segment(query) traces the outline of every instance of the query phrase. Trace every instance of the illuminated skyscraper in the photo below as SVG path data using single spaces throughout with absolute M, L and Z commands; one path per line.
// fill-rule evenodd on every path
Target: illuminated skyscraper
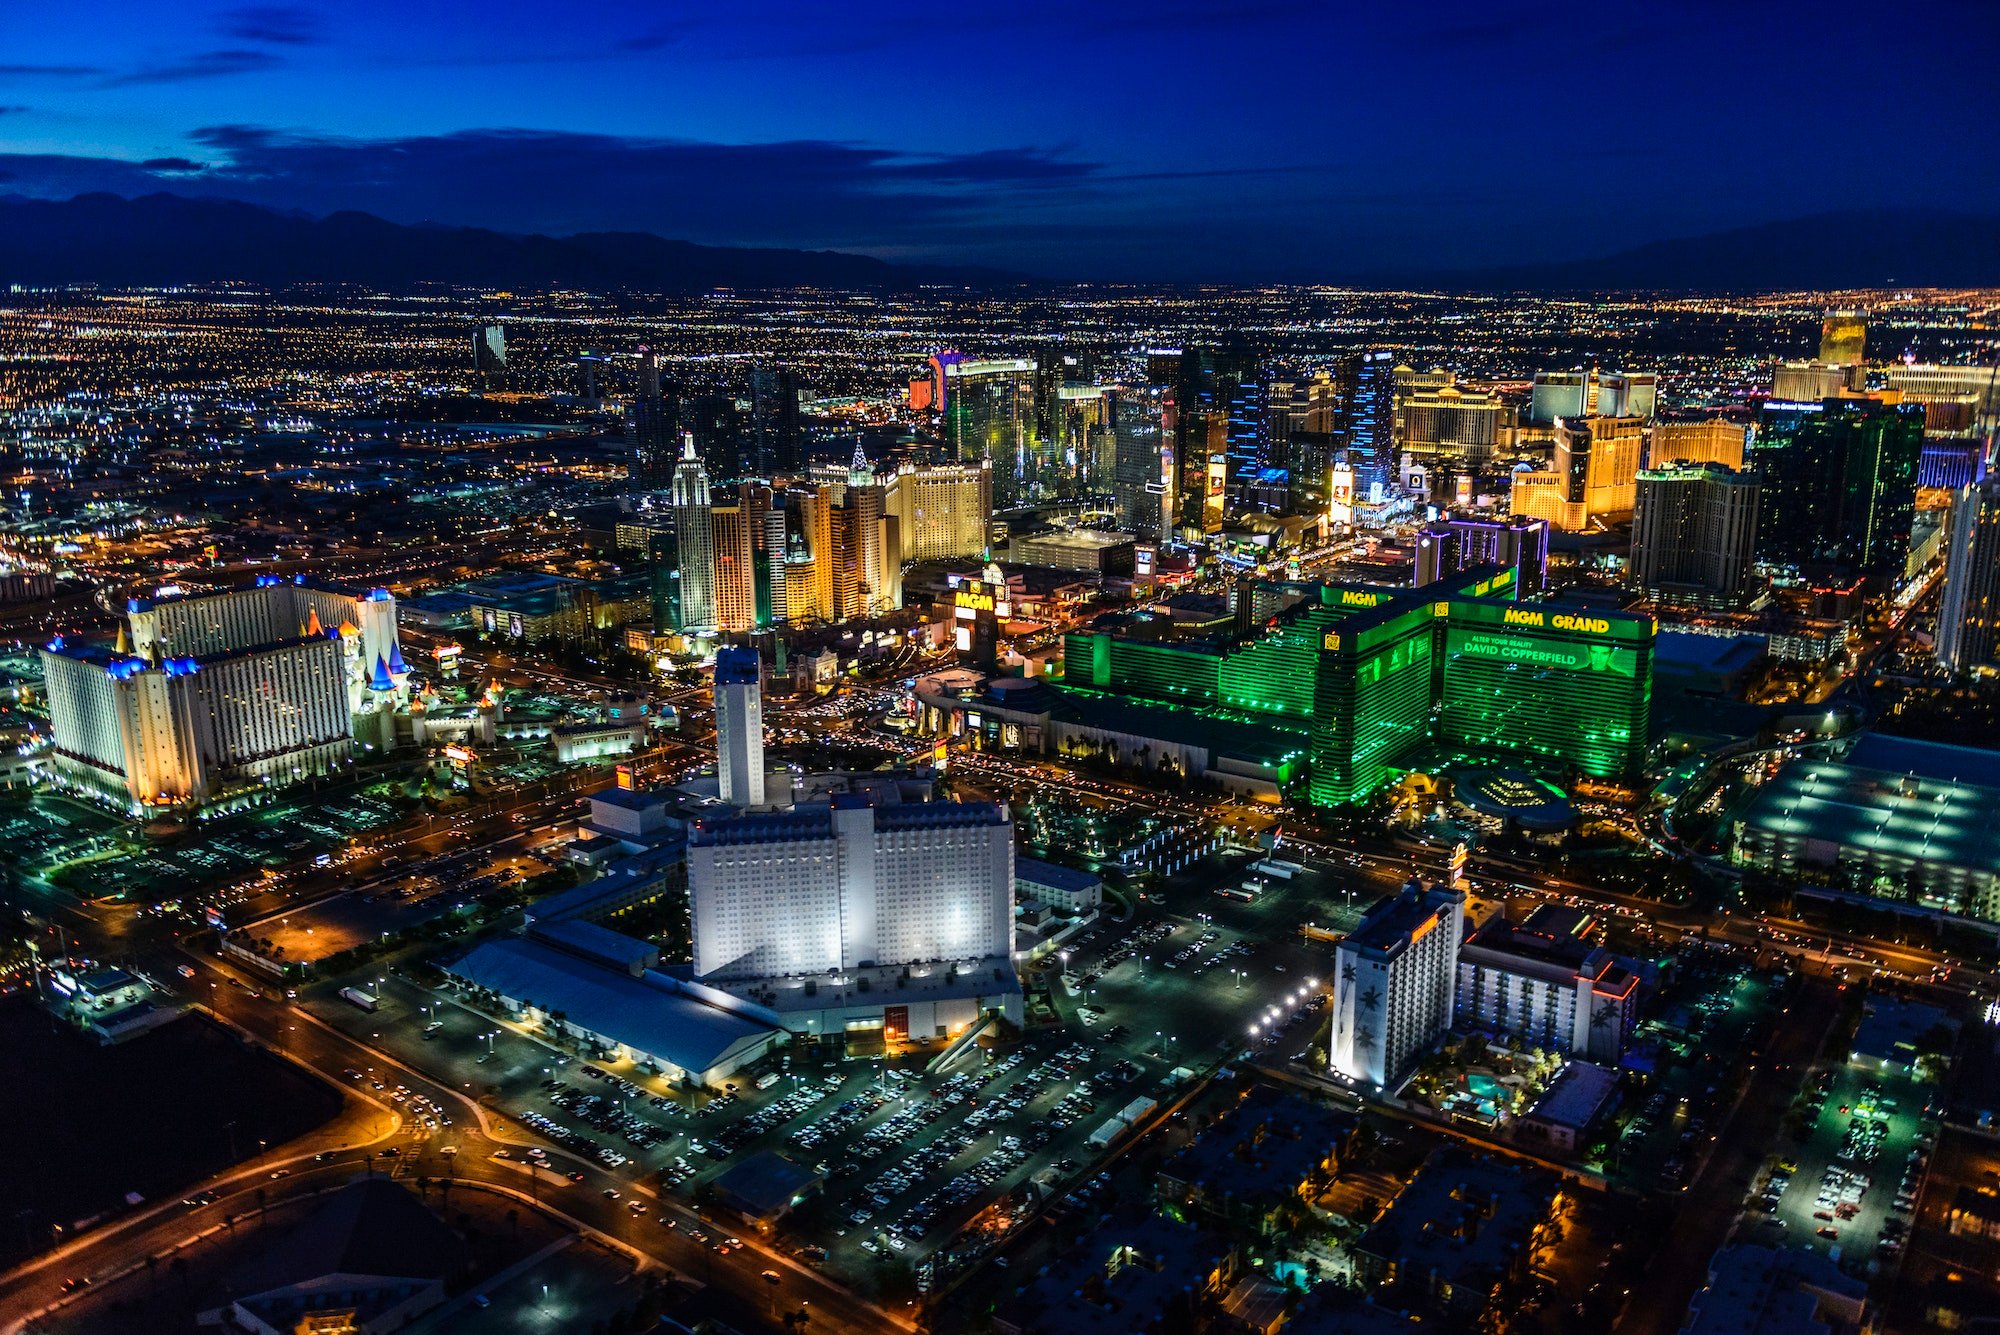
M 1515 571 L 1516 587 L 1524 592 L 1538 592 L 1546 585 L 1549 525 L 1543 520 L 1517 516 L 1503 520 L 1446 517 L 1426 525 L 1418 534 L 1413 587 L 1419 588 L 1458 573 L 1482 566 L 1510 567 Z
M 1641 471 L 1637 478 L 1630 574 L 1632 584 L 1662 601 L 1728 606 L 1740 600 L 1747 590 L 1756 547 L 1760 482 L 1756 474 L 1739 472 L 1714 464 L 1681 464 Z
M 1112 488 L 1118 524 L 1147 539 L 1157 540 L 1170 536 L 1175 522 L 1175 467 L 1172 443 L 1164 428 L 1167 391 L 1156 386 L 1137 386 L 1115 390 L 1110 397 L 1114 451 Z
M 754 553 L 757 531 L 761 529 L 761 516 L 753 514 L 740 498 L 734 503 L 710 507 L 710 523 L 713 547 L 714 622 L 718 630 L 731 633 L 747 631 L 757 624 Z
M 1647 451 L 1647 466 L 1657 468 L 1683 463 L 1716 463 L 1732 469 L 1741 469 L 1744 465 L 1747 430 L 1743 425 L 1719 419 L 1688 422 L 1657 423 L 1651 429 Z
M 1866 324 L 1859 315 L 1851 312 L 1837 312 L 1824 319 L 1819 348 L 1819 361 L 1830 365 L 1849 366 L 1862 365 L 1865 360 Z
M 1654 417 L 1656 409 L 1658 376 L 1648 372 L 1605 372 L 1597 376 L 1596 395 L 1592 410 L 1596 415 L 1606 417 L 1630 417 L 1648 421 Z
M 1539 372 L 1534 375 L 1527 420 L 1544 425 L 1588 415 L 1593 394 L 1592 373 L 1585 370 Z
M 2000 480 L 1989 480 L 1962 488 L 1954 498 L 1943 591 L 1937 625 L 1935 657 L 1940 666 L 1955 674 L 2000 669 Z
M 633 452 L 631 478 L 639 487 L 650 490 L 664 490 L 671 486 L 682 445 L 678 400 L 671 390 L 663 387 L 656 358 L 650 349 L 641 347 L 638 356 L 638 387 L 626 416 L 627 441 Z
M 1025 359 L 947 362 L 941 366 L 945 390 L 944 435 L 957 460 L 963 464 L 991 460 L 995 504 L 1004 509 L 1028 499 L 1036 470 L 1035 393 L 1036 362 Z
M 1631 515 L 1634 501 L 1634 482 L 1644 441 L 1644 424 L 1637 418 L 1588 417 L 1563 420 L 1555 433 L 1553 458 L 1550 468 L 1513 475 L 1511 513 L 1543 519 L 1560 531 L 1577 532 Z
M 59 636 L 40 654 L 53 741 L 50 767 L 61 785 L 94 793 L 137 815 L 147 808 L 203 804 L 237 793 L 257 793 L 349 765 L 359 737 L 382 749 L 394 745 L 392 708 L 407 695 L 408 670 L 400 652 L 395 599 L 382 588 L 357 596 L 264 575 L 251 587 L 207 595 L 132 601 L 116 646 L 68 644 Z
M 1356 493 L 1361 500 L 1377 499 L 1386 492 L 1392 480 L 1396 461 L 1394 356 L 1386 350 L 1353 355 L 1340 363 L 1340 405 L 1334 443 L 1336 450 L 1344 450 L 1354 473 Z
M 1779 363 L 1774 371 L 1772 398 L 1784 402 L 1817 403 L 1825 399 L 1859 391 L 1863 382 L 1862 367 L 1831 365 L 1816 361 L 1788 361 Z
M 1490 460 L 1502 427 L 1509 422 L 1508 410 L 1496 396 L 1449 387 L 1443 389 L 1415 391 L 1399 396 L 1397 407 L 1398 437 L 1403 448 L 1426 461 L 1444 461 L 1480 467 Z
M 1800 567 L 1830 567 L 1854 574 L 1886 574 L 1901 569 L 1907 555 L 1915 505 L 1915 487 L 1924 429 L 1924 408 L 1915 404 L 1893 405 L 1862 399 L 1831 399 L 1821 403 L 1765 403 L 1748 462 L 1763 477 L 1760 559 Z
M 821 485 L 791 491 L 788 504 L 794 518 L 789 530 L 786 569 L 786 601 L 788 618 L 794 622 L 824 622 L 838 619 L 834 574 L 836 559 L 832 527 L 833 487 Z
M 992 512 L 991 467 L 985 460 L 969 463 L 930 465 L 902 464 L 887 482 L 884 511 L 897 520 L 904 561 L 980 556 L 986 551 L 989 541 Z
M 504 326 L 497 324 L 476 326 L 472 333 L 474 388 L 481 390 L 494 390 L 504 386 L 507 374 L 507 357 Z
M 802 392 L 796 373 L 788 368 L 754 370 L 751 377 L 750 470 L 754 475 L 768 477 L 795 473 L 804 466 L 803 431 L 800 404 Z
M 1377 1090 L 1397 1090 L 1432 1044 L 1452 1026 L 1464 916 L 1464 895 L 1441 887 L 1426 891 L 1412 886 L 1396 897 L 1379 901 L 1337 946 L 1328 1061 L 1335 1074 Z
M 684 436 L 682 457 L 672 473 L 670 504 L 674 518 L 681 621 L 679 629 L 713 629 L 717 624 L 714 538 L 711 521 L 712 501 L 708 475 L 696 453 L 692 434 Z

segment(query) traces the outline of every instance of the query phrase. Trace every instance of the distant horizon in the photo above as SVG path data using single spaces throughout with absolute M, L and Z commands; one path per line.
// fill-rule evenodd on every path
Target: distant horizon
M 1922 226 L 1968 228 L 1983 246 L 1989 236 L 2000 255 L 2000 214 L 1989 216 L 1942 210 L 1875 210 L 1797 217 L 1695 236 L 1656 238 L 1631 244 L 1609 253 L 1463 269 L 1396 270 L 1289 277 L 1186 277 L 1059 274 L 885 256 L 860 248 L 748 245 L 632 229 L 574 232 L 538 232 L 452 218 L 391 218 L 364 208 L 285 206 L 232 194 L 167 187 L 149 190 L 92 190 L 57 199 L 13 191 L 0 181 L 0 203 L 61 208 L 104 198 L 137 208 L 153 200 L 170 200 L 177 206 L 250 209 L 260 215 L 308 227 L 340 218 L 366 219 L 420 235 L 432 232 L 477 232 L 511 242 L 568 242 L 609 237 L 643 238 L 724 255 L 791 255 L 879 263 L 918 277 L 917 281 L 978 285 L 982 281 L 1065 287 L 1200 288 L 1319 288 L 1385 292 L 1404 290 L 1495 294 L 1506 291 L 1745 293 L 1880 292 L 1904 289 L 2000 287 L 2000 258 L 1986 276 L 1902 281 L 1764 283 L 1725 279 L 1707 282 L 1650 281 L 1640 272 L 1624 280 L 1622 266 L 1642 270 L 1655 254 L 1690 249 L 1699 264 L 1703 247 L 1788 247 L 1796 244 L 1795 231 L 1834 251 L 1829 263 L 1847 263 L 1841 252 L 1850 236 L 1858 250 L 1889 240 L 1904 256 L 1923 249 Z M 80 275 L 67 281 L 104 281 L 114 285 L 150 285 Z M 293 280 L 369 282 L 361 276 Z M 778 286 L 840 286 L 840 283 L 784 282 Z M 173 281 L 233 281 L 227 273 L 208 279 L 184 278 Z M 15 278 L 0 261 L 0 282 Z M 718 281 L 715 286 L 746 286 L 745 282 Z

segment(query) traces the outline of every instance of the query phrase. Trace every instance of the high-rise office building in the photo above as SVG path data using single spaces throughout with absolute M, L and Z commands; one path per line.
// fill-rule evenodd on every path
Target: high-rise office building
M 1176 518 L 1175 485 L 1177 479 L 1172 441 L 1165 428 L 1167 390 L 1151 385 L 1117 389 L 1111 396 L 1110 407 L 1114 445 L 1112 490 L 1118 524 L 1142 537 L 1155 541 L 1171 536 Z
M 1412 1074 L 1418 1061 L 1452 1024 L 1464 919 L 1464 895 L 1444 888 L 1422 890 L 1413 885 L 1399 895 L 1379 901 L 1337 946 L 1328 1063 L 1335 1074 L 1372 1089 L 1394 1092 Z
M 471 335 L 475 389 L 483 390 L 499 389 L 505 385 L 507 376 L 507 356 L 504 325 L 486 324 L 474 328 Z
M 1334 448 L 1345 453 L 1348 464 L 1354 472 L 1354 490 L 1362 501 L 1379 499 L 1391 485 L 1396 463 L 1395 424 L 1395 363 L 1391 351 L 1373 351 L 1352 355 L 1341 362 L 1338 369 L 1340 403 L 1334 434 Z
M 718 617 L 715 571 L 715 547 L 711 519 L 712 499 L 708 475 L 696 452 L 692 434 L 683 436 L 682 455 L 672 474 L 669 500 L 674 519 L 681 623 L 675 629 L 704 630 L 716 628 Z
M 1596 395 L 1591 411 L 1597 416 L 1618 418 L 1629 417 L 1646 421 L 1652 419 L 1656 414 L 1658 375 L 1650 372 L 1605 372 L 1597 376 Z
M 1529 421 L 1543 425 L 1588 415 L 1593 395 L 1593 375 L 1587 370 L 1537 372 L 1533 378 L 1527 416 Z
M 794 474 L 805 466 L 802 420 L 800 402 L 803 393 L 795 372 L 789 368 L 759 369 L 751 374 L 750 471 L 757 476 L 768 477 Z
M 789 978 L 828 979 L 850 970 L 936 965 L 986 969 L 1011 960 L 1014 904 L 1013 827 L 1004 807 L 994 803 L 889 802 L 867 793 L 837 793 L 781 812 L 697 821 L 689 833 L 687 855 L 695 975 L 704 982 L 729 984 Z
M 1652 418 L 1657 408 L 1657 374 L 1648 372 L 1601 372 L 1594 369 L 1538 372 L 1533 379 L 1526 420 L 1543 426 L 1584 416 Z
M 1475 567 L 1500 566 L 1514 569 L 1517 590 L 1536 593 L 1546 586 L 1549 526 L 1544 520 L 1517 516 L 1504 519 L 1477 519 L 1446 517 L 1429 523 L 1418 533 L 1413 586 L 1419 588 Z
M 1893 405 L 1864 399 L 1830 399 L 1820 403 L 1767 402 L 1762 407 L 1748 462 L 1763 478 L 1759 559 L 1800 567 L 1832 567 L 1855 574 L 1886 574 L 1901 569 L 1908 552 L 1924 426 L 1923 407 L 1913 404 Z
M 785 574 L 787 617 L 796 624 L 838 620 L 834 576 L 835 556 L 832 530 L 833 488 L 825 485 L 797 488 L 788 494 L 788 508 L 793 518 L 789 526 Z
M 133 602 L 117 647 L 52 642 L 41 654 L 53 738 L 52 767 L 60 783 L 113 801 L 135 815 L 149 808 L 202 804 L 335 771 L 350 762 L 359 723 L 368 719 L 371 745 L 393 746 L 393 729 L 378 726 L 407 694 L 408 673 L 400 651 L 394 598 L 379 588 L 359 597 L 266 576 L 250 588 L 212 595 Z
M 1717 464 L 1679 464 L 1641 471 L 1637 479 L 1630 568 L 1632 584 L 1663 601 L 1725 606 L 1739 602 L 1747 592 L 1756 551 L 1760 481 L 1756 474 L 1736 471 Z
M 1866 325 L 1861 316 L 1851 312 L 1834 312 L 1823 321 L 1819 350 L 1819 361 L 1828 365 L 1851 366 L 1863 365 L 1865 359 Z
M 2000 668 L 2000 480 L 1990 479 L 1960 489 L 1953 499 L 1944 580 L 1935 641 L 1935 657 L 1940 666 L 1955 674 Z
M 991 462 L 995 504 L 1006 509 L 1031 497 L 1038 472 L 1035 397 L 1037 363 L 1027 359 L 945 362 L 941 368 L 945 396 L 943 410 L 945 439 L 959 463 Z
M 718 763 L 719 793 L 722 801 L 745 811 L 766 805 L 766 777 L 764 761 L 764 733 L 761 710 L 761 660 L 755 648 L 725 647 L 716 652 L 713 686 Z
M 758 614 L 758 625 L 783 625 L 791 620 L 791 612 L 787 582 L 787 566 L 791 551 L 790 536 L 791 531 L 785 496 L 762 488 L 764 500 L 759 512 L 761 531 L 755 550 Z
M 857 442 L 852 461 L 844 473 L 830 465 L 814 472 L 825 480 L 823 491 L 829 502 L 827 521 L 832 558 L 830 574 L 833 621 L 841 621 L 879 615 L 901 606 L 901 529 L 895 517 L 886 512 L 886 490 Z
M 627 443 L 634 457 L 629 471 L 636 486 L 651 490 L 666 490 L 672 485 L 675 469 L 681 457 L 683 441 L 677 396 L 661 382 L 657 359 L 650 349 L 642 347 L 638 353 L 637 390 L 624 418 Z
M 1555 530 L 1578 532 L 1630 516 L 1634 501 L 1634 483 L 1645 438 L 1643 422 L 1636 418 L 1587 417 L 1563 420 L 1555 430 L 1553 458 L 1550 468 L 1513 475 L 1512 514 L 1545 519 Z
M 1693 422 L 1660 422 L 1651 427 L 1647 450 L 1647 466 L 1657 468 L 1683 463 L 1716 463 L 1732 469 L 1743 468 L 1748 431 L 1745 426 L 1722 419 L 1707 419 Z
M 990 463 L 984 459 L 973 462 L 927 465 L 901 464 L 886 483 L 885 512 L 897 520 L 903 560 L 912 561 L 978 556 L 985 552 L 989 542 L 992 513 L 992 476 Z
M 755 574 L 755 548 L 762 529 L 761 517 L 746 504 L 740 492 L 736 502 L 710 507 L 712 578 L 715 628 L 726 633 L 740 633 L 758 625 Z

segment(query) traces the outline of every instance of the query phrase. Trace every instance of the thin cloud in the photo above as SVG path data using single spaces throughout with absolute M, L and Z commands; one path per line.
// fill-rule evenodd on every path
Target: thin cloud
M 222 49 L 197 54 L 181 60 L 159 65 L 146 66 L 107 77 L 100 86 L 107 87 L 171 84 L 230 77 L 269 70 L 284 63 L 279 57 L 267 51 L 248 49 Z
M 0 77 L 17 77 L 21 78 L 52 77 L 57 78 L 98 76 L 106 72 L 102 67 L 82 65 L 12 63 L 0 65 Z
M 960 225 L 1015 217 L 1097 189 L 1103 166 L 1056 149 L 1025 146 L 955 154 L 919 153 L 862 143 L 810 139 L 741 144 L 500 128 L 385 139 L 342 138 L 240 124 L 208 126 L 189 135 L 197 153 L 142 162 L 0 153 L 0 169 L 16 192 L 55 197 L 95 190 L 129 195 L 161 190 L 231 198 L 314 213 L 360 210 L 403 222 L 431 221 L 554 234 L 636 230 L 709 242 L 809 247 L 890 245 L 949 232 Z
M 315 45 L 323 40 L 321 13 L 306 8 L 283 5 L 249 5 L 229 10 L 222 17 L 221 30 L 238 41 L 287 46 Z

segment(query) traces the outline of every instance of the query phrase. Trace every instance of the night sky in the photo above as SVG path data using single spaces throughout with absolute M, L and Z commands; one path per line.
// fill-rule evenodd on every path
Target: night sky
M 0 191 L 58 198 L 89 190 L 223 195 L 319 214 L 341 209 L 518 231 L 642 230 L 712 243 L 842 248 L 897 258 L 995 264 L 1060 278 L 1290 280 L 1594 256 L 1652 240 L 1848 208 L 1917 207 L 2000 213 L 2000 4 L 1707 1 L 1610 5 L 1147 0 L 877 5 L 741 0 L 715 4 L 585 5 L 547 0 L 346 0 L 312 7 L 114 3 L 0 5 Z

